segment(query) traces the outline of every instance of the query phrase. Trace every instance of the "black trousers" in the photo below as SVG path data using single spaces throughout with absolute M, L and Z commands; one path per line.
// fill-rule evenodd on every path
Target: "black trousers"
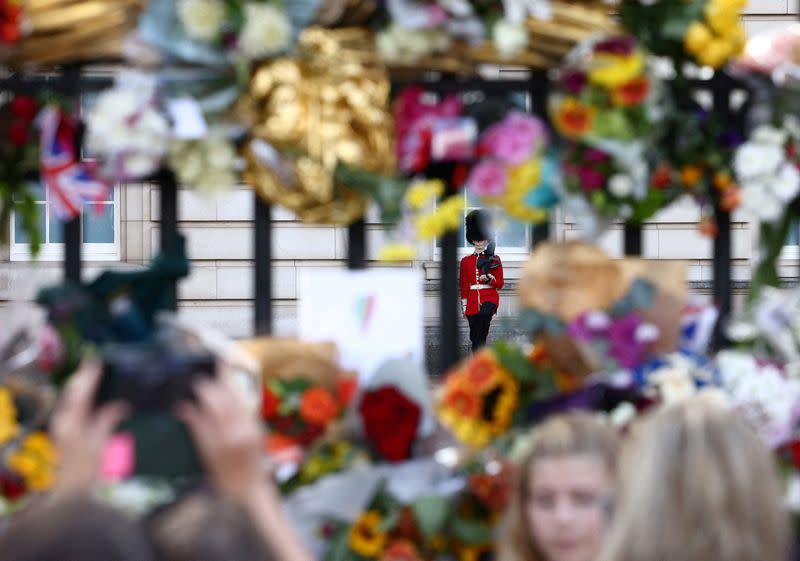
M 473 353 L 485 345 L 493 315 L 485 315 L 477 314 L 467 316 L 470 330 L 470 340 L 472 344 Z

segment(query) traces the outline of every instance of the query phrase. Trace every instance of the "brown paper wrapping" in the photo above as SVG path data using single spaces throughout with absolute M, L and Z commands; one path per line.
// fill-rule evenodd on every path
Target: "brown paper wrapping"
M 307 379 L 316 384 L 331 386 L 343 375 L 338 365 L 338 354 L 335 343 L 309 343 L 292 338 L 263 337 L 240 341 L 239 347 L 260 362 L 262 380 L 275 379 L 289 380 L 298 378 Z
M 653 283 L 656 288 L 656 296 L 651 308 L 641 313 L 643 319 L 659 328 L 661 337 L 651 346 L 651 351 L 657 354 L 673 352 L 678 348 L 680 333 L 680 314 L 687 295 L 685 263 L 674 261 L 656 261 L 634 258 L 614 260 L 597 247 L 582 242 L 550 243 L 541 244 L 523 268 L 518 290 L 521 308 L 534 309 L 541 313 L 556 316 L 567 324 L 583 313 L 593 310 L 608 310 L 626 294 L 635 279 L 642 278 Z M 600 365 L 600 360 L 587 345 L 575 341 L 568 337 L 545 334 L 540 338 L 557 369 L 578 375 L 587 375 L 596 371 Z
M 0 63 L 12 65 L 32 64 L 36 65 L 57 64 L 100 58 L 116 58 L 121 57 L 124 37 L 135 28 L 139 15 L 145 4 L 145 0 L 25 0 L 24 5 L 24 14 L 27 31 L 19 46 L 4 50 L 0 55 Z

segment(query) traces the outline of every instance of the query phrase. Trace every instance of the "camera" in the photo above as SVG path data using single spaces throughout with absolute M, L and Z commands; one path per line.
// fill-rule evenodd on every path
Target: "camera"
M 169 413 L 178 402 L 194 400 L 193 384 L 200 377 L 213 377 L 216 366 L 215 356 L 206 350 L 186 345 L 177 345 L 161 340 L 107 345 L 102 351 L 103 372 L 95 400 L 97 405 L 111 401 L 122 401 L 128 403 L 135 413 Z

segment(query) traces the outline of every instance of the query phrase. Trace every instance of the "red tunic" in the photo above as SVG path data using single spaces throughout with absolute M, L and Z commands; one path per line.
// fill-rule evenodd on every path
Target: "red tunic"
M 494 280 L 490 278 L 487 284 L 492 288 L 474 289 L 470 289 L 471 286 L 479 284 L 477 280 L 479 275 L 476 267 L 477 255 L 474 253 L 463 258 L 460 265 L 460 284 L 461 298 L 467 300 L 465 315 L 475 315 L 479 313 L 480 305 L 486 302 L 491 302 L 499 307 L 499 298 L 498 289 L 502 288 L 504 284 L 503 271 L 502 264 L 498 267 L 491 269 L 490 274 L 494 276 Z

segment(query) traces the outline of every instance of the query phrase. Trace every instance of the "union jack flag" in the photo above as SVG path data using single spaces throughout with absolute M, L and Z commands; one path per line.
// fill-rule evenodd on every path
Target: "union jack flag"
M 75 121 L 69 118 L 56 106 L 46 106 L 38 117 L 41 131 L 40 162 L 42 180 L 48 191 L 48 198 L 52 210 L 61 221 L 71 220 L 80 214 L 83 205 L 88 202 L 97 202 L 105 199 L 110 188 L 110 184 L 100 179 L 91 166 L 79 160 L 75 143 L 77 128 Z

